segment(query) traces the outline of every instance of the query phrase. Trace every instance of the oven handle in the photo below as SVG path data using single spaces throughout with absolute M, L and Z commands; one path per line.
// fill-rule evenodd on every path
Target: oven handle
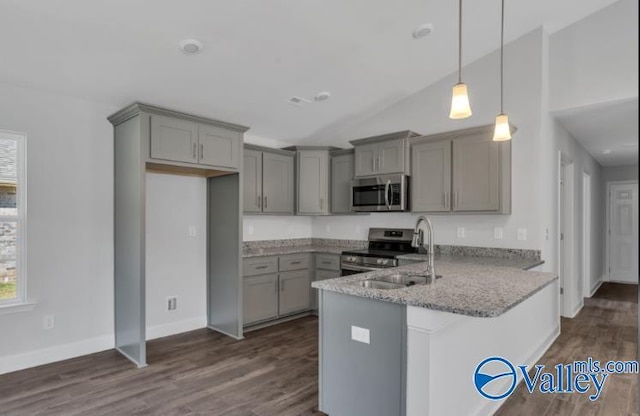
M 354 271 L 360 271 L 364 272 L 381 270 L 380 269 L 380 268 L 361 266 L 349 264 L 344 264 L 344 263 L 340 265 L 342 269 Z
M 386 206 L 388 210 L 391 210 L 389 192 L 391 188 L 391 180 L 387 180 L 386 184 L 385 185 L 385 200 Z

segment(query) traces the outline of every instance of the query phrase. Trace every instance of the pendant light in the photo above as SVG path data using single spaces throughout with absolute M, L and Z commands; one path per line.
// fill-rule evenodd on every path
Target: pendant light
M 466 118 L 472 115 L 472 113 L 469 102 L 466 84 L 462 83 L 461 77 L 462 57 L 462 0 L 459 0 L 459 25 L 458 41 L 459 39 L 458 50 L 458 83 L 453 86 L 451 108 L 449 118 L 454 119 L 461 119 Z
M 511 139 L 511 133 L 508 118 L 503 109 L 504 93 L 504 78 L 503 74 L 504 58 L 504 6 L 505 0 L 501 0 L 501 37 L 500 60 L 500 112 L 496 117 L 493 139 L 493 141 L 506 141 Z

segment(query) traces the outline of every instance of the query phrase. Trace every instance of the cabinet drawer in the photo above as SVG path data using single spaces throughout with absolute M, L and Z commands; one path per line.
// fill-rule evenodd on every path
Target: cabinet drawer
M 315 280 L 317 281 L 339 277 L 340 277 L 340 271 L 336 270 L 316 270 L 315 275 Z
M 315 261 L 315 266 L 317 269 L 334 270 L 340 270 L 340 256 L 331 254 L 316 254 Z
M 279 271 L 286 271 L 308 269 L 309 267 L 309 254 L 294 254 L 290 255 L 280 256 L 279 261 Z
M 250 258 L 244 259 L 243 264 L 243 276 L 251 276 L 264 274 L 271 273 L 277 273 L 278 269 L 278 257 L 256 257 L 254 258 Z

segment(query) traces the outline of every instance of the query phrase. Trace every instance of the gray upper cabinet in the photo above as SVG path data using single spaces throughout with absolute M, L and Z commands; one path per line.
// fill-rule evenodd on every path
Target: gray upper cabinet
M 250 145 L 245 145 L 243 161 L 243 178 L 244 212 L 250 214 L 268 213 L 273 214 L 294 214 L 294 152 L 271 149 Z
M 241 126 L 190 116 L 186 120 L 184 114 L 179 117 L 171 117 L 170 115 L 150 114 L 150 148 L 149 161 L 180 166 L 199 167 L 206 169 L 219 168 L 220 170 L 235 171 L 239 169 L 242 152 L 243 132 Z M 169 110 L 165 113 L 172 114 Z
M 412 159 L 412 212 L 435 212 L 486 213 L 511 214 L 511 142 L 492 142 L 492 126 L 481 126 L 473 128 L 416 138 L 411 147 Z
M 451 170 L 451 141 L 426 142 L 412 146 L 412 178 L 411 182 L 412 210 L 418 212 L 445 212 L 450 210 Z
M 243 208 L 245 213 L 262 213 L 262 176 L 263 172 L 262 165 L 262 152 L 258 151 L 245 149 L 243 156 Z
M 151 158 L 188 163 L 197 163 L 198 159 L 197 149 L 198 139 L 198 128 L 197 124 L 187 121 L 179 119 L 154 115 L 151 118 Z
M 343 213 L 351 213 L 351 182 L 354 176 L 354 161 L 355 159 L 353 151 L 346 154 L 331 155 L 331 212 L 336 214 Z
M 199 146 L 198 150 L 199 156 L 198 163 L 204 165 L 221 166 L 238 169 L 240 164 L 241 146 L 242 140 L 238 140 L 238 134 L 215 126 L 205 125 L 198 125 L 198 138 Z
M 321 215 L 329 213 L 329 150 L 298 150 L 297 155 L 297 213 L 304 215 Z
M 404 174 L 410 174 L 409 147 L 408 139 L 419 135 L 408 130 L 399 132 L 350 141 L 355 149 L 355 177 L 363 177 L 384 174 L 391 174 L 395 173 Z
M 481 134 L 476 134 L 453 141 L 453 211 L 494 211 L 499 209 L 500 205 L 499 197 L 500 181 L 499 151 L 500 143 L 492 141 L 491 135 Z

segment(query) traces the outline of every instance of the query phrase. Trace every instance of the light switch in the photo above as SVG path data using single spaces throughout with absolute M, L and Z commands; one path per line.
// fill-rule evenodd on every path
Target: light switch
M 494 230 L 494 239 L 503 239 L 503 237 L 504 229 L 501 227 L 495 227 Z
M 370 333 L 369 329 L 359 327 L 351 325 L 351 336 L 352 340 L 360 342 L 367 344 L 370 344 Z
M 196 237 L 197 233 L 196 228 L 195 226 L 189 226 L 188 229 L 188 233 L 189 237 Z
M 517 231 L 517 238 L 519 241 L 523 241 L 527 240 L 527 229 L 525 228 L 518 228 Z
M 253 235 L 255 231 L 254 228 L 254 226 L 250 225 L 248 228 L 248 233 L 249 235 Z
M 465 228 L 463 227 L 457 227 L 457 237 L 460 238 L 465 238 Z

